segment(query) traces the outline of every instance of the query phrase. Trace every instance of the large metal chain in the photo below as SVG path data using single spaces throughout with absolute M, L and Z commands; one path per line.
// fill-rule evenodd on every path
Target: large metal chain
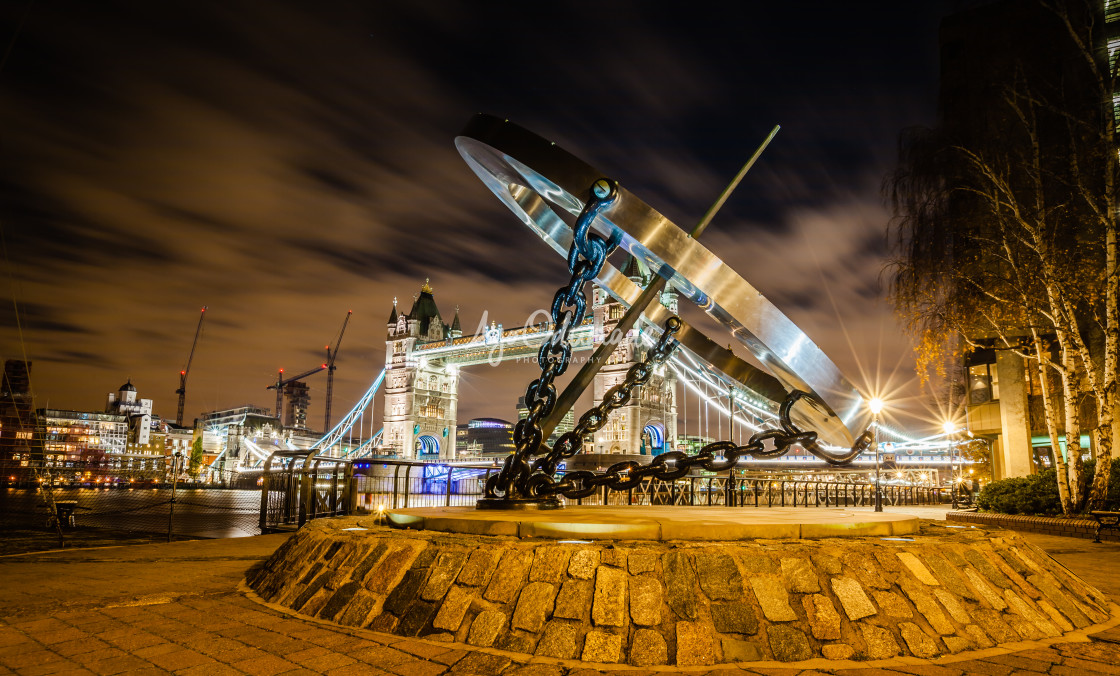
M 571 360 L 570 331 L 582 322 L 586 308 L 585 283 L 597 277 L 607 257 L 617 246 L 620 236 L 616 233 L 608 240 L 589 230 L 595 218 L 616 199 L 618 193 L 617 182 L 600 178 L 591 187 L 589 198 L 576 220 L 573 230 L 574 238 L 568 257 L 568 265 L 571 275 L 569 282 L 555 293 L 551 309 L 551 316 L 554 326 L 552 336 L 538 351 L 538 360 L 542 373 L 526 389 L 525 402 L 529 414 L 516 425 L 514 432 L 515 453 L 507 458 L 501 471 L 486 482 L 486 499 L 518 500 L 527 498 L 525 487 L 531 472 L 529 460 L 539 454 L 544 439 L 540 424 L 553 410 L 557 396 L 554 380 L 565 372 Z
M 719 441 L 706 445 L 695 455 L 691 456 L 681 451 L 671 451 L 655 456 L 648 465 L 633 461 L 616 462 L 600 474 L 589 470 L 578 470 L 566 473 L 559 481 L 554 479 L 556 466 L 539 461 L 533 469 L 541 468 L 529 480 L 530 496 L 540 499 L 560 494 L 572 500 L 590 496 L 603 486 L 613 490 L 626 490 L 638 485 L 647 478 L 664 481 L 670 481 L 685 477 L 694 466 L 716 473 L 734 468 L 741 457 L 770 458 L 782 456 L 797 444 L 832 465 L 845 465 L 871 446 L 872 433 L 866 430 L 847 453 L 835 455 L 819 449 L 817 432 L 800 430 L 790 419 L 792 408 L 802 397 L 811 397 L 808 393 L 795 390 L 788 395 L 779 409 L 780 429 L 766 429 L 753 434 L 746 445 L 738 445 L 731 441 Z M 564 453 L 582 446 L 582 434 L 595 432 L 605 424 L 606 418 L 600 409 L 612 403 L 612 396 L 624 386 L 627 400 L 630 391 L 637 382 L 631 382 L 630 374 L 647 364 L 648 360 L 631 368 L 625 383 L 610 390 L 601 405 L 584 415 L 576 429 L 560 438 L 555 445 Z M 651 357 L 655 357 L 663 343 L 659 343 Z M 662 341 L 671 334 L 667 325 Z

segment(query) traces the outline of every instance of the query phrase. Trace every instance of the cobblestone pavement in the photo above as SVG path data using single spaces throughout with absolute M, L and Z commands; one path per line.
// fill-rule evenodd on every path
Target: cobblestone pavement
M 0 558 L 0 575 L 5 593 L 0 598 L 0 674 L 252 674 L 262 676 L 276 674 L 494 674 L 525 676 L 588 676 L 605 673 L 630 675 L 665 673 L 716 674 L 922 674 L 931 676 L 969 674 L 1120 674 L 1120 628 L 1110 629 L 1085 642 L 1021 645 L 1017 651 L 991 650 L 975 653 L 967 660 L 929 662 L 911 658 L 858 665 L 817 661 L 813 669 L 752 665 L 750 670 L 728 667 L 638 669 L 630 667 L 592 669 L 578 663 L 523 656 L 334 626 L 292 615 L 252 599 L 239 584 L 246 570 L 269 555 L 287 536 L 270 536 L 67 551 Z M 1041 536 L 1031 541 L 1057 554 L 1057 559 L 1115 597 L 1120 578 L 1114 571 L 1120 546 Z

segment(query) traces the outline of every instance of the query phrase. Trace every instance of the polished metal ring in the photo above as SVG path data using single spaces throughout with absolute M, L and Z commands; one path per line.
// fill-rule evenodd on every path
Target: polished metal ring
M 740 275 L 660 213 L 619 185 L 617 198 L 596 220 L 592 228 L 604 237 L 621 236 L 621 247 L 646 263 L 647 267 L 729 330 L 773 376 L 773 380 L 686 324 L 677 337 L 681 344 L 719 371 L 775 402 L 780 402 L 788 391 L 799 390 L 813 394 L 800 401 L 790 416 L 802 429 L 816 430 L 824 443 L 848 448 L 870 422 L 870 414 L 860 393 L 810 338 Z M 571 224 L 582 209 L 589 186 L 606 175 L 554 144 L 506 120 L 481 114 L 474 117 L 455 140 L 456 147 L 475 174 L 515 214 L 557 252 L 567 256 L 573 238 Z M 595 281 L 613 297 L 630 306 L 642 290 L 608 262 Z M 656 326 L 668 318 L 668 310 L 655 302 L 646 310 L 643 320 Z

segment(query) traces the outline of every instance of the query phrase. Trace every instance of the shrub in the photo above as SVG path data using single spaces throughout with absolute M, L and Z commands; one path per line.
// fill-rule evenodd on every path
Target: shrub
M 992 482 L 983 488 L 977 498 L 977 505 L 981 510 L 1008 514 L 1024 514 L 1047 515 L 1062 514 L 1055 469 L 1051 468 L 1026 477 L 1015 477 Z M 1106 510 L 1120 510 L 1120 457 L 1112 461 Z M 1094 461 L 1084 462 L 1084 491 L 1089 489 L 1095 466 Z

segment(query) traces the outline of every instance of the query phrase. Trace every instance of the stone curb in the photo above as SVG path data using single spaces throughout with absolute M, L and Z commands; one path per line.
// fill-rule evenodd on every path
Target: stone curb
M 722 663 L 718 665 L 654 665 L 641 667 L 616 663 L 596 663 L 528 655 L 499 649 L 479 647 L 464 643 L 432 640 L 421 637 L 403 637 L 393 634 L 337 624 L 327 620 L 298 613 L 285 606 L 262 599 L 243 578 L 238 585 L 237 591 L 253 602 L 289 617 L 343 631 L 358 637 L 368 636 L 382 643 L 417 642 L 437 647 L 498 656 L 522 665 L 541 664 L 555 665 L 571 669 L 592 669 L 621 672 L 626 671 L 672 673 L 708 673 L 721 668 L 804 670 L 817 669 L 842 670 L 867 670 L 930 665 L 945 665 L 1045 648 L 1056 644 L 1093 642 L 1091 635 L 1120 626 L 1120 605 L 1110 604 L 1110 620 L 1063 635 L 1039 640 L 1010 643 L 995 647 L 964 652 L 927 660 L 914 657 L 899 657 L 888 659 L 867 661 L 814 659 L 792 662 L 769 660 Z
M 946 521 L 979 524 L 1000 527 L 1011 530 L 1085 539 L 1093 539 L 1096 531 L 1097 523 L 1091 519 L 1052 517 L 1028 515 L 1013 515 L 990 513 L 966 512 L 947 512 Z M 1101 534 L 1102 541 L 1120 542 L 1120 533 L 1106 531 Z

